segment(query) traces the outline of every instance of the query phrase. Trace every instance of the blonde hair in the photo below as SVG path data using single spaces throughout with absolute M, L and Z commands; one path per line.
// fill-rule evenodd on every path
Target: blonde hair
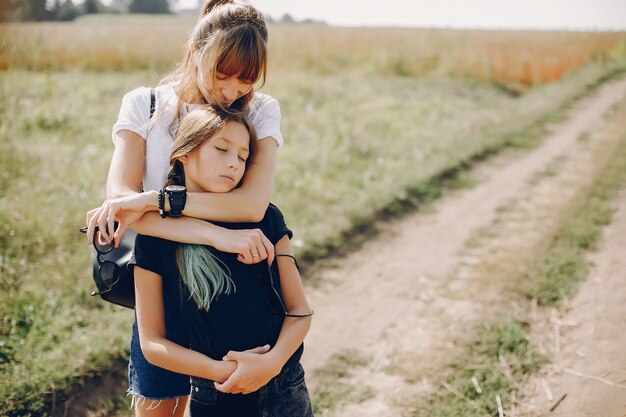
M 176 70 L 162 80 L 161 84 L 178 83 L 178 92 L 179 98 L 175 117 L 181 117 L 184 98 L 195 97 L 201 91 L 197 80 L 199 63 L 206 63 L 211 72 L 214 84 L 216 70 L 228 76 L 236 75 L 241 79 L 255 84 L 260 80 L 264 85 L 267 65 L 267 51 L 268 33 L 266 20 L 262 13 L 250 5 L 234 3 L 233 0 L 207 0 L 201 10 L 200 17 L 188 40 L 186 57 L 180 62 Z M 246 94 L 235 101 L 231 108 L 240 112 L 251 100 L 254 92 L 252 88 Z M 191 53 L 193 45 L 195 52 Z
M 170 168 L 166 185 L 185 185 L 184 170 L 179 158 L 190 153 L 203 143 L 216 135 L 229 121 L 242 124 L 249 133 L 249 156 L 245 162 L 246 168 L 253 158 L 257 138 L 253 127 L 246 117 L 240 113 L 230 113 L 216 106 L 199 106 L 184 117 L 177 133 L 170 155 Z M 227 267 L 205 246 L 190 244 L 179 244 L 176 250 L 176 258 L 182 281 L 188 289 L 190 294 L 199 309 L 208 311 L 212 302 L 221 294 L 228 294 L 236 290 Z

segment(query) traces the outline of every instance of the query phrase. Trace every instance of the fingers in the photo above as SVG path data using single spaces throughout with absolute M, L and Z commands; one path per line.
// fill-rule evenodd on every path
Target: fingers
M 228 361 L 226 360 L 237 361 L 240 356 L 241 352 L 235 351 L 229 351 L 223 358 L 223 360 Z
M 214 385 L 217 390 L 224 393 L 236 393 L 232 391 L 234 387 L 237 379 L 232 377 L 235 375 L 236 371 L 223 383 L 214 382 Z
M 109 237 L 109 242 L 113 240 L 114 238 L 115 231 L 114 227 L 114 223 L 116 214 L 116 211 L 110 208 L 109 213 L 108 211 L 107 226 L 107 233 Z
M 264 234 L 262 234 L 261 237 L 261 241 L 263 245 L 265 251 L 267 255 L 266 257 L 269 264 L 271 266 L 273 262 L 275 257 L 275 250 L 274 246 Z
M 114 240 L 115 248 L 119 247 L 123 235 L 128 228 L 129 227 L 127 224 L 123 223 L 119 223 L 118 229 L 117 230 L 114 235 Z
M 214 385 L 217 390 L 224 393 L 233 394 L 248 394 L 254 391 L 248 389 L 242 388 L 237 385 L 238 383 L 237 379 L 231 376 L 228 380 L 221 384 L 217 382 L 214 382 Z
M 270 350 L 270 346 L 269 344 L 265 344 L 267 345 L 257 347 L 245 351 L 243 352 L 252 353 L 263 354 L 268 352 Z
M 96 223 L 99 213 L 100 208 L 95 208 L 97 209 L 90 210 L 87 214 L 87 228 L 88 226 L 87 233 L 88 243 L 91 244 L 93 243 L 93 237 L 95 229 Z
M 271 256 L 271 261 L 273 261 L 274 255 L 274 250 L 273 246 L 269 240 L 260 229 L 247 230 L 248 233 L 246 241 L 246 247 L 239 253 L 238 260 L 246 264 L 255 264 L 267 259 Z
M 101 208 L 101 210 L 97 220 L 97 225 L 99 229 L 99 233 L 104 242 L 111 242 L 109 237 L 107 229 L 106 231 L 105 223 L 108 217 L 108 205 L 106 201 Z
M 261 237 L 259 239 L 259 243 L 255 250 L 256 250 L 256 256 L 253 255 L 255 262 L 260 262 L 266 259 L 267 259 L 268 255 L 267 251 L 264 245 L 263 246 L 263 241 Z
M 237 259 L 241 262 L 245 264 L 252 264 L 256 263 L 253 258 L 251 250 L 247 249 L 239 253 Z

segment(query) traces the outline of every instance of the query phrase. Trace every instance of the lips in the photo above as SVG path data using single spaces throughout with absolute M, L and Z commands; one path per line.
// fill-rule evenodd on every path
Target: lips
M 235 181 L 235 180 L 234 176 L 225 174 L 224 175 L 220 175 L 220 178 L 234 183 Z

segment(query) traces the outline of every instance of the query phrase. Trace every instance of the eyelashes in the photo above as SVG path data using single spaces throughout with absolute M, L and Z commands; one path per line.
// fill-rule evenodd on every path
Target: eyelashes
M 222 148 L 215 146 L 215 150 L 216 148 L 218 151 L 226 153 L 228 150 L 224 148 Z M 238 159 L 242 161 L 242 162 L 246 162 L 247 158 L 246 158 L 239 156 L 238 155 Z

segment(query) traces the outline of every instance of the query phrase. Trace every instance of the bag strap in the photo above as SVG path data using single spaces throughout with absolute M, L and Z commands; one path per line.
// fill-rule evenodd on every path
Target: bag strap
M 154 115 L 156 104 L 155 89 L 153 88 L 151 88 L 150 93 L 150 110 L 149 117 L 151 120 L 153 115 Z

